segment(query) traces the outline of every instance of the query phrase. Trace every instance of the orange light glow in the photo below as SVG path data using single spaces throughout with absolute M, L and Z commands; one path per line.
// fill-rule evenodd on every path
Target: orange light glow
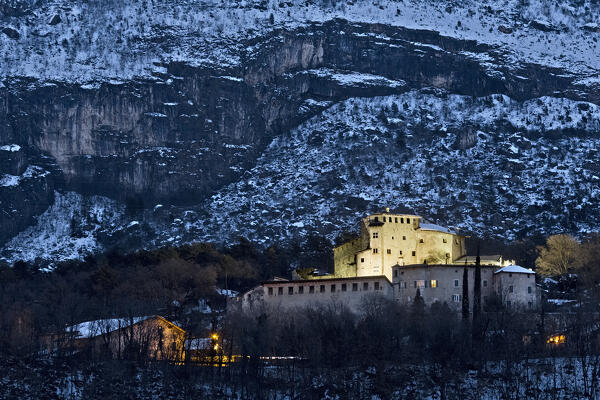
M 566 341 L 566 335 L 562 334 L 557 334 L 559 335 L 553 335 L 548 338 L 547 343 L 548 344 L 557 345 L 564 344 Z

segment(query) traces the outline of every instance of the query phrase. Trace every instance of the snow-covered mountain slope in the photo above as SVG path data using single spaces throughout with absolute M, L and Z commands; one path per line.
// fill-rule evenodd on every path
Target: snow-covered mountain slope
M 82 211 L 80 196 L 67 195 L 42 216 L 39 223 L 14 239 L 2 254 L 9 260 L 34 257 L 35 251 L 26 238 L 46 237 L 60 246 L 40 245 L 53 251 L 38 253 L 56 259 L 82 255 L 85 251 L 115 245 L 124 237 L 129 237 L 131 246 L 149 247 L 203 240 L 219 243 L 236 241 L 241 235 L 265 245 L 304 237 L 308 233 L 327 234 L 331 240 L 342 232 L 356 229 L 358 220 L 366 213 L 388 206 L 423 215 L 433 222 L 458 228 L 464 232 L 510 240 L 537 234 L 550 234 L 564 231 L 579 233 L 597 230 L 600 216 L 596 211 L 600 205 L 600 107 L 590 103 L 547 97 L 519 102 L 500 94 L 477 98 L 449 94 L 441 90 L 427 89 L 398 95 L 369 98 L 352 98 L 335 105 L 273 141 L 252 169 L 239 176 L 239 180 L 216 193 L 207 204 L 188 208 L 158 205 L 136 220 L 122 212 L 111 211 L 114 217 L 101 219 L 88 227 L 80 226 L 84 240 L 94 237 L 94 246 L 82 246 L 70 229 L 74 209 Z M 57 221 L 64 227 L 57 231 L 50 221 Z M 117 209 L 103 201 L 101 209 Z
M 38 79 L 76 81 L 83 82 L 113 79 L 119 81 L 166 72 L 159 64 L 180 61 L 193 65 L 243 66 L 245 39 L 260 36 L 278 29 L 293 29 L 311 22 L 322 22 L 339 17 L 354 22 L 383 24 L 436 31 L 444 36 L 475 41 L 501 48 L 508 60 L 515 64 L 533 63 L 562 68 L 582 75 L 582 83 L 597 83 L 597 70 L 600 65 L 600 54 L 598 40 L 600 28 L 600 5 L 592 0 L 556 2 L 548 0 L 455 1 L 381 0 L 340 1 L 336 0 L 281 1 L 271 0 L 237 0 L 224 2 L 219 0 L 182 0 L 170 1 L 152 0 L 75 2 L 71 0 L 20 0 L 2 10 L 0 40 L 1 76 L 29 76 Z

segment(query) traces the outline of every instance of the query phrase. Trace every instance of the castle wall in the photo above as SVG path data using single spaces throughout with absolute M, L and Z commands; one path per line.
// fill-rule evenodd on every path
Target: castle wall
M 265 305 L 271 308 L 289 308 L 327 305 L 337 303 L 347 306 L 354 311 L 359 312 L 364 298 L 370 296 L 381 296 L 389 299 L 393 299 L 393 291 L 391 283 L 384 277 L 331 279 L 278 282 L 264 282 L 264 299 Z

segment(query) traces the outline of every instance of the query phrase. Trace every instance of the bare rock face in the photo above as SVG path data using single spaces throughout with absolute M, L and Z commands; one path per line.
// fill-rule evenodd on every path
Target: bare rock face
M 167 72 L 152 79 L 79 86 L 66 83 L 45 83 L 15 78 L 0 87 L 0 144 L 14 143 L 32 150 L 19 160 L 0 153 L 0 164 L 5 174 L 15 173 L 44 162 L 49 173 L 25 189 L 12 188 L 9 196 L 3 192 L 0 216 L 1 241 L 16 233 L 52 201 L 52 192 L 57 189 L 104 195 L 122 201 L 133 201 L 147 207 L 159 202 L 169 204 L 201 204 L 206 197 L 235 180 L 253 165 L 271 140 L 332 104 L 349 97 L 387 95 L 424 87 L 444 88 L 454 93 L 481 96 L 492 93 L 504 93 L 518 100 L 559 92 L 569 96 L 594 100 L 593 96 L 572 89 L 572 78 L 537 66 L 525 66 L 516 72 L 504 66 L 501 57 L 490 48 L 476 43 L 442 37 L 438 33 L 377 25 L 362 25 L 336 20 L 293 31 L 278 31 L 268 36 L 249 40 L 241 55 L 243 67 L 224 70 L 220 68 L 198 68 L 178 63 L 165 65 Z M 468 130 L 459 134 L 457 146 L 464 149 L 473 146 L 477 139 L 476 133 Z M 483 64 L 473 55 L 482 54 L 497 61 Z M 18 40 L 18 32 L 4 27 L 3 33 Z M 25 201 L 25 196 L 40 199 L 35 206 Z M 14 223 L 13 208 L 20 215 L 22 223 Z M 58 14 L 50 23 L 59 23 Z

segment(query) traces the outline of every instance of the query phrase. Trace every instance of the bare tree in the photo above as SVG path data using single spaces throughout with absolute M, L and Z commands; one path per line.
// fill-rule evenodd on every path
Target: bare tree
M 564 234 L 550 236 L 546 242 L 546 246 L 537 246 L 538 256 L 535 263 L 538 272 L 545 275 L 555 275 L 566 274 L 578 268 L 582 264 L 581 249 L 581 245 L 576 239 L 569 235 Z

